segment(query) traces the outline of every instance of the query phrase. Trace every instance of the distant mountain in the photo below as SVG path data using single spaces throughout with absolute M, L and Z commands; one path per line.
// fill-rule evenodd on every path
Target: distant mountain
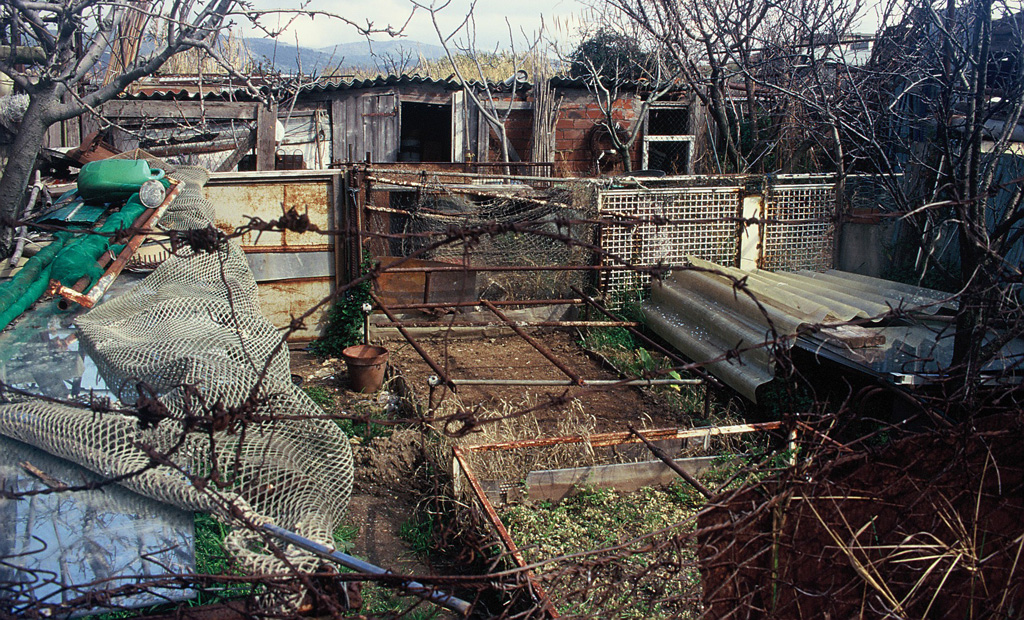
M 257 62 L 261 61 L 284 73 L 294 73 L 299 71 L 300 65 L 303 73 L 323 73 L 334 68 L 347 69 L 376 69 L 382 72 L 394 72 L 396 63 L 399 71 L 403 68 L 402 59 L 407 59 L 404 66 L 407 71 L 413 69 L 420 55 L 431 61 L 444 56 L 444 50 L 439 46 L 407 40 L 393 40 L 369 43 L 365 41 L 352 43 L 343 43 L 317 49 L 299 46 L 281 40 L 246 38 L 245 44 L 250 54 Z

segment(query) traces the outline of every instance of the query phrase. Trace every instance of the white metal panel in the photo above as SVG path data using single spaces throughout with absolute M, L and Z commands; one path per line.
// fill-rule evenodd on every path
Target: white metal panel
M 467 118 L 464 91 L 457 91 L 452 93 L 451 102 L 452 119 L 451 124 L 452 137 L 451 142 L 452 147 L 451 162 L 464 162 L 465 158 L 467 139 Z

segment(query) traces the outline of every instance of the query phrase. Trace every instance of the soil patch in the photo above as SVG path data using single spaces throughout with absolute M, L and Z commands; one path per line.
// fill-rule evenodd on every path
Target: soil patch
M 647 427 L 676 426 L 681 421 L 657 399 L 649 398 L 640 389 L 623 387 L 527 386 L 463 386 L 458 389 L 457 396 L 465 406 L 499 407 L 503 403 L 518 403 L 532 397 L 537 403 L 566 394 L 581 401 L 585 412 L 596 418 L 596 432 L 623 431 L 629 423 Z M 419 343 L 452 379 L 523 379 L 564 380 L 568 377 L 525 340 L 515 335 L 467 340 L 449 340 L 439 337 L 418 339 Z M 584 379 L 622 379 L 619 375 L 587 355 L 570 334 L 556 330 L 533 334 L 568 368 Z M 385 344 L 391 352 L 391 364 L 398 368 L 420 400 L 425 402 L 429 390 L 427 378 L 435 373 L 406 341 L 390 341 Z M 543 430 L 553 430 L 562 409 L 549 407 L 537 413 Z M 442 387 L 435 389 L 435 406 L 441 397 L 450 398 L 454 395 Z

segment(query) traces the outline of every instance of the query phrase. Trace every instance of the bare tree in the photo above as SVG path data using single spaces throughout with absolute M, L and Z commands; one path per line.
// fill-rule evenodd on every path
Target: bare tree
M 973 0 L 936 2 L 893 0 L 877 8 L 882 22 L 869 58 L 855 58 L 852 35 L 859 4 L 839 7 L 833 3 L 743 0 L 721 4 L 693 0 L 673 4 L 639 0 L 609 0 L 609 4 L 653 36 L 679 65 L 681 73 L 708 105 L 734 169 L 748 169 L 751 152 L 745 148 L 741 118 L 756 132 L 760 112 L 754 104 L 757 92 L 765 94 L 778 115 L 821 143 L 841 178 L 852 170 L 878 174 L 892 197 L 891 208 L 918 231 L 906 240 L 922 239 L 916 267 L 923 276 L 943 228 L 951 230 L 956 254 L 949 262 L 945 281 L 961 290 L 962 301 L 956 324 L 953 388 L 964 391 L 965 414 L 973 409 L 981 371 L 1007 341 L 1024 333 L 1024 312 L 1011 285 L 1023 276 L 1013 254 L 1024 236 L 1020 167 L 1008 150 L 1024 110 L 1024 15 L 1020 1 Z
M 230 26 L 232 16 L 241 16 L 271 36 L 279 35 L 282 29 L 270 29 L 259 26 L 262 16 L 287 14 L 286 28 L 298 14 L 322 16 L 342 21 L 364 35 L 380 31 L 394 36 L 402 31 L 389 26 L 361 25 L 339 15 L 306 9 L 257 11 L 241 0 L 207 0 L 200 2 L 109 0 L 83 0 L 71 2 L 11 0 L 0 5 L 0 71 L 10 77 L 19 91 L 29 96 L 29 105 L 21 119 L 0 182 L 0 255 L 10 255 L 13 225 L 18 219 L 35 162 L 50 125 L 87 113 L 96 114 L 100 104 L 113 98 L 141 77 L 154 73 L 177 53 L 198 48 L 245 84 L 249 81 L 219 53 L 218 38 Z M 139 55 L 139 39 L 152 22 L 162 32 L 151 42 L 152 50 Z M 108 65 L 112 68 L 98 86 L 93 84 Z
M 510 162 L 510 143 L 505 125 L 513 112 L 516 95 L 525 92 L 528 74 L 523 67 L 522 60 L 531 57 L 542 39 L 539 33 L 531 40 L 525 52 L 516 52 L 515 38 L 510 25 L 506 19 L 509 30 L 510 53 L 506 55 L 512 62 L 511 77 L 503 83 L 508 89 L 507 101 L 502 101 L 503 97 L 498 97 L 496 85 L 489 79 L 482 60 L 485 55 L 478 49 L 475 16 L 476 0 L 472 2 L 464 18 L 456 28 L 446 33 L 439 24 L 438 18 L 450 4 L 451 0 L 439 3 L 424 4 L 415 0 L 410 0 L 413 6 L 426 12 L 429 16 L 452 71 L 462 85 L 465 96 L 482 114 L 489 127 L 497 135 L 500 145 L 501 161 Z M 471 60 L 471 71 L 476 75 L 469 75 L 456 56 Z
M 642 49 L 634 32 L 630 35 L 618 33 L 608 28 L 602 28 L 591 36 L 584 39 L 564 61 L 569 65 L 571 75 L 583 78 L 595 101 L 602 116 L 598 122 L 602 135 L 607 135 L 626 172 L 633 171 L 632 149 L 644 125 L 643 121 L 652 105 L 676 87 L 675 75 L 667 69 L 660 48 L 647 52 Z M 616 118 L 616 103 L 627 94 L 631 93 L 639 99 L 639 108 L 631 119 Z
M 706 108 L 714 123 L 723 152 L 718 158 L 728 170 L 741 172 L 764 167 L 765 155 L 776 147 L 774 130 L 762 137 L 762 125 L 771 124 L 771 117 L 760 103 L 755 68 L 768 68 L 778 64 L 770 52 L 779 49 L 795 50 L 805 44 L 807 36 L 824 35 L 827 26 L 818 14 L 828 14 L 831 18 L 827 25 L 829 32 L 846 27 L 859 7 L 859 3 L 845 4 L 788 0 L 685 0 L 681 2 L 666 3 L 647 0 L 607 0 L 607 5 L 618 17 L 651 38 L 666 57 L 676 79 L 691 88 L 695 96 Z
M 162 14 L 163 6 L 117 0 L 113 1 L 87 0 L 74 3 L 13 0 L 0 6 L 0 18 L 7 48 L 13 52 L 0 59 L 0 70 L 13 80 L 18 89 L 29 96 L 29 105 L 21 121 L 0 182 L 0 253 L 9 254 L 13 223 L 17 220 L 36 157 L 43 145 L 47 129 L 53 124 L 96 109 L 100 104 L 114 97 L 140 77 L 153 73 L 174 54 L 187 48 L 200 47 L 215 55 L 211 43 L 224 26 L 228 14 L 236 5 L 235 0 L 213 0 L 196 6 L 191 3 L 172 3 Z M 135 33 L 145 30 L 139 23 L 161 14 L 166 21 L 166 39 L 150 53 L 130 60 L 117 53 L 122 47 L 122 26 Z M 108 77 L 104 84 L 87 91 L 82 88 L 100 67 L 106 54 L 122 63 L 120 71 Z M 14 52 L 18 43 L 26 44 L 35 51 L 30 59 L 19 58 Z

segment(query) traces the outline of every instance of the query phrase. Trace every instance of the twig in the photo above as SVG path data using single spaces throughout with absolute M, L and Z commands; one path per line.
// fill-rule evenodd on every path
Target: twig
M 67 485 L 57 480 L 45 472 L 41 470 L 27 461 L 22 461 L 18 465 L 27 472 L 38 479 L 44 484 L 51 489 L 57 490 L 60 489 L 66 489 Z

